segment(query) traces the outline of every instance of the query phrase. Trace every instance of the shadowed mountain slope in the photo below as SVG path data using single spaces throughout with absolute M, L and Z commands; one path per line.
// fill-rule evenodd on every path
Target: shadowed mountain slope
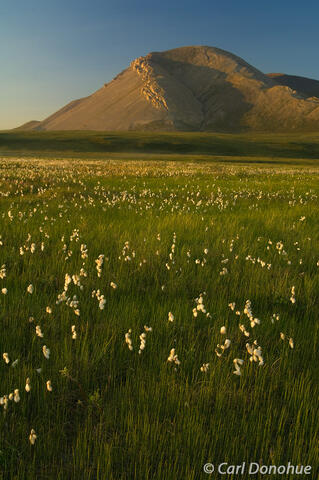
M 307 98 L 312 97 L 319 97 L 319 81 L 312 79 L 304 77 L 284 74 L 280 73 L 271 73 L 267 75 L 273 79 L 276 83 L 287 86 L 304 94 Z

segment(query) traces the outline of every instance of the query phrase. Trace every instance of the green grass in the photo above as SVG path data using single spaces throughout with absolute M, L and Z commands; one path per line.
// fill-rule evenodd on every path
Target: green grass
M 181 132 L 167 133 L 141 132 L 77 132 L 73 131 L 57 132 L 37 132 L 3 131 L 0 134 L 0 156 L 33 156 L 38 155 L 47 157 L 114 158 L 123 158 L 123 155 L 130 159 L 141 159 L 145 156 L 158 160 L 178 160 L 232 162 L 237 161 L 243 163 L 251 162 L 260 163 L 268 163 L 317 164 L 319 159 L 319 133 L 303 134 L 226 134 Z
M 6 277 L 0 280 L 0 353 L 7 352 L 11 363 L 0 362 L 1 397 L 19 388 L 21 402 L 10 401 L 6 414 L 0 404 L 0 470 L 4 479 L 79 479 L 138 480 L 205 479 L 204 463 L 247 463 L 311 465 L 314 479 L 319 466 L 318 370 L 319 310 L 319 170 L 247 167 L 194 164 L 111 161 L 43 161 L 14 159 L 1 161 L 0 204 L 0 266 L 6 264 Z M 65 274 L 79 274 L 82 267 L 88 275 L 80 277 L 83 289 L 71 282 L 66 294 L 79 300 L 80 317 L 66 302 L 55 304 L 64 287 Z M 262 348 L 264 366 L 250 360 L 245 344 L 256 340 Z M 261 320 L 253 329 L 243 309 L 247 299 L 251 300 L 253 315 Z M 201 312 L 194 318 L 195 299 L 202 293 L 208 316 Z M 220 358 L 214 349 L 228 337 L 232 343 Z M 138 352 L 144 324 L 154 329 L 146 334 L 146 349 Z M 233 358 L 244 359 L 241 376 L 234 375 Z M 175 348 L 181 365 L 174 365 L 167 361 L 171 348 Z M 105 255 L 101 278 L 97 277 L 96 260 L 101 253 Z M 100 311 L 98 299 L 91 292 L 98 289 L 105 298 L 105 308 Z M 134 350 L 130 351 L 124 339 L 130 328 Z M 38 436 L 33 447 L 28 439 L 32 427 Z M 48 361 L 41 352 L 44 343 L 52 351 Z M 80 244 L 86 244 L 89 257 L 81 259 Z M 250 333 L 248 340 L 237 326 L 242 323 Z M 35 326 L 40 325 L 45 337 L 36 337 Z M 24 391 L 26 378 L 30 378 L 31 392 Z M 199 371 L 203 363 L 210 363 L 207 373 Z M 46 381 L 51 379 L 53 392 L 47 392 Z M 72 341 L 71 326 L 76 328 L 77 338 Z M 34 286 L 33 294 L 26 293 L 29 283 Z M 296 302 L 289 300 L 294 285 Z M 174 322 L 168 322 L 168 312 L 174 313 Z M 279 320 L 271 321 L 272 314 L 279 314 Z M 224 324 L 228 335 L 219 333 Z M 289 348 L 289 338 L 293 338 L 294 348 Z M 227 305 L 236 302 L 235 312 Z M 46 306 L 52 307 L 52 314 L 46 313 Z M 174 232 L 177 240 L 172 253 Z M 34 254 L 29 250 L 35 242 Z

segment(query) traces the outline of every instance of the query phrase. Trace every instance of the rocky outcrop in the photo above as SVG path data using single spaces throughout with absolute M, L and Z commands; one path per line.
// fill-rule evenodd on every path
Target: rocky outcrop
M 131 69 L 135 72 L 142 77 L 143 85 L 141 89 L 141 93 L 154 107 L 159 109 L 164 108 L 168 110 L 167 102 L 166 102 L 164 90 L 158 84 L 154 70 L 149 60 L 148 56 L 144 57 L 140 57 L 131 62 Z

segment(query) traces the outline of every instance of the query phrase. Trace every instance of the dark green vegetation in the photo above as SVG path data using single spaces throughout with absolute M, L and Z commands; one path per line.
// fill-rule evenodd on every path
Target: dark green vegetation
M 144 162 L 69 162 L 2 160 L 1 166 L 0 241 L 0 265 L 6 274 L 0 281 L 0 398 L 19 389 L 21 401 L 8 400 L 8 410 L 0 404 L 0 469 L 3 479 L 193 480 L 210 478 L 202 472 L 205 462 L 224 463 L 259 462 L 280 465 L 288 463 L 311 465 L 314 479 L 319 466 L 318 364 L 319 330 L 319 170 L 311 174 L 290 170 L 223 167 L 214 170 L 200 164 L 180 170 L 180 162 L 169 172 L 163 163 L 145 168 Z M 261 349 L 265 365 L 251 360 L 245 345 L 256 340 Z M 195 300 L 202 292 L 206 312 L 194 316 Z M 243 306 L 249 298 L 254 318 L 261 322 L 253 328 Z M 219 358 L 214 349 L 230 338 L 231 346 Z M 153 329 L 146 333 L 146 348 L 138 353 L 144 324 Z M 234 375 L 234 358 L 244 359 L 240 376 Z M 172 347 L 176 350 L 180 365 L 167 362 Z M 100 254 L 105 255 L 100 278 L 95 261 Z M 27 438 L 33 428 L 38 436 L 33 447 Z M 131 329 L 132 352 L 125 342 L 125 334 Z M 100 310 L 97 295 L 106 297 L 104 309 Z M 41 351 L 44 344 L 51 350 L 47 361 Z M 65 290 L 65 274 L 75 275 Z M 251 336 L 246 337 L 238 326 L 242 323 Z M 42 327 L 43 339 L 36 335 L 36 325 Z M 26 378 L 30 378 L 31 392 L 25 392 Z M 2 353 L 8 353 L 11 362 L 2 361 Z M 199 370 L 204 363 L 210 363 L 206 373 Z M 48 380 L 52 382 L 52 393 L 45 388 Z M 26 289 L 31 283 L 35 289 L 31 295 Z M 78 338 L 71 339 L 73 324 Z M 237 303 L 233 312 L 229 307 L 231 301 Z M 64 290 L 65 298 L 55 303 Z M 226 325 L 226 336 L 219 332 Z M 167 320 L 171 311 L 175 321 Z
M 140 159 L 145 157 L 158 160 L 205 161 L 252 163 L 278 163 L 308 165 L 317 164 L 319 160 L 319 134 L 241 134 L 179 133 L 163 133 L 131 132 L 122 133 L 102 132 L 35 132 L 1 131 L 0 136 L 0 156 L 32 156 L 51 157 L 114 158 L 121 157 Z

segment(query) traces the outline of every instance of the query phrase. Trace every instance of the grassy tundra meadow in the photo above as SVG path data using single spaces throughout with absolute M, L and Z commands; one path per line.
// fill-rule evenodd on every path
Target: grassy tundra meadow
M 203 464 L 255 462 L 261 465 L 312 465 L 311 475 L 256 475 L 252 478 L 317 478 L 319 463 L 318 373 L 319 311 L 319 153 L 317 139 L 286 137 L 263 138 L 255 142 L 244 136 L 214 136 L 204 149 L 199 136 L 186 153 L 159 146 L 149 153 L 142 135 L 131 134 L 137 147 L 126 152 L 88 147 L 76 155 L 76 134 L 0 133 L 0 318 L 1 324 L 0 349 L 0 479 L 104 479 L 113 480 L 239 478 L 231 470 L 223 476 L 205 474 Z M 186 134 L 161 136 L 157 142 L 186 143 Z M 53 136 L 63 139 L 71 135 L 73 145 L 52 147 Z M 91 134 L 82 134 L 79 142 L 92 142 Z M 43 144 L 31 144 L 33 138 L 42 135 Z M 17 134 L 28 139 L 17 147 Z M 250 141 L 250 154 L 245 157 L 245 149 Z M 124 135 L 115 135 L 118 145 Z M 247 471 L 240 478 L 249 478 Z

